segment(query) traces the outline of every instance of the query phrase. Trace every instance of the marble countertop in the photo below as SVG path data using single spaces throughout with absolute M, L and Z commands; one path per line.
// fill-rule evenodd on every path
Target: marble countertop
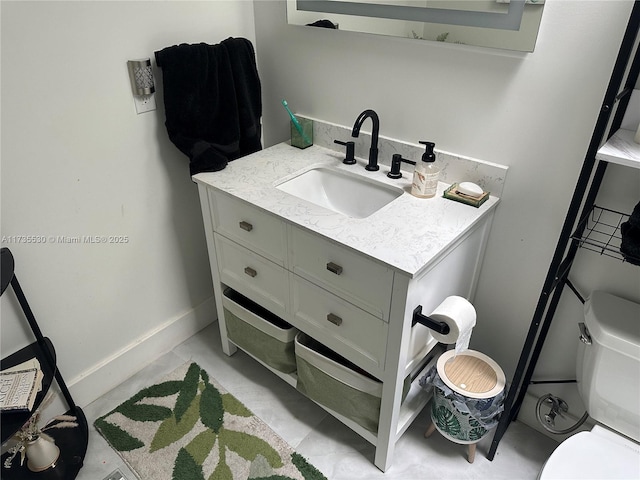
M 410 194 L 411 174 L 403 171 L 403 178 L 396 180 L 387 178 L 388 166 L 382 165 L 378 172 L 365 171 L 366 160 L 358 158 L 356 165 L 344 165 L 342 153 L 315 145 L 303 150 L 282 143 L 233 161 L 223 171 L 201 173 L 194 176 L 194 181 L 243 200 L 261 209 L 283 218 L 287 221 L 350 248 L 411 277 L 417 276 L 476 224 L 494 209 L 500 200 L 493 195 L 479 208 L 446 199 L 441 196 L 449 184 L 439 182 L 437 195 L 429 199 L 419 199 Z M 358 174 L 403 189 L 402 195 L 364 219 L 352 218 L 315 205 L 277 189 L 276 185 L 316 166 L 325 166 Z

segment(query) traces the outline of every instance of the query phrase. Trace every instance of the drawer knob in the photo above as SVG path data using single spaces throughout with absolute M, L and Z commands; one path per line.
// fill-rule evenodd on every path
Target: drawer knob
M 333 262 L 330 262 L 326 264 L 327 271 L 328 270 L 336 275 L 340 275 L 342 273 L 343 269 L 341 266 Z
M 257 273 L 258 272 L 254 269 L 250 267 L 245 267 L 244 269 L 244 273 L 253 278 L 254 277 L 256 277 Z
M 253 228 L 252 224 L 249 223 L 245 221 L 240 221 L 239 224 L 240 228 L 248 232 L 250 232 Z
M 332 323 L 338 326 L 340 326 L 342 323 L 342 318 L 332 313 L 329 313 L 327 316 L 327 320 Z

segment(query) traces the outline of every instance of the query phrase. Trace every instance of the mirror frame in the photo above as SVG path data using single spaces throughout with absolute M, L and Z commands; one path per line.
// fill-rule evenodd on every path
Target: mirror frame
M 395 21 L 396 25 L 400 22 L 415 22 L 422 25 L 429 24 L 452 26 L 470 32 L 474 29 L 488 29 L 485 33 L 494 31 L 495 35 L 504 35 L 504 39 L 469 41 L 466 37 L 471 37 L 459 31 L 464 40 L 457 43 L 530 52 L 534 50 L 545 0 L 493 0 L 497 4 L 504 4 L 505 12 L 454 9 L 393 4 L 393 0 L 387 0 L 387 3 L 370 3 L 364 0 L 287 0 L 287 11 L 288 23 L 295 25 L 310 25 L 295 17 L 297 13 L 307 16 L 312 13 L 335 15 L 344 15 L 345 22 L 339 24 L 340 30 L 398 36 L 412 39 L 411 36 L 393 33 L 386 33 L 377 28 L 362 28 L 362 24 L 368 18 L 376 22 Z M 507 43 L 521 32 L 526 5 L 536 5 L 540 10 L 539 17 L 535 20 L 535 31 L 531 32 L 531 26 L 524 26 L 530 38 L 527 44 Z M 360 26 L 343 28 L 349 17 L 357 18 Z M 413 38 L 418 40 L 422 38 L 412 30 Z M 441 40 L 441 34 L 431 40 Z M 448 32 L 443 36 L 446 39 Z
M 415 21 L 430 23 L 467 26 L 508 30 L 519 30 L 524 12 L 525 0 L 510 0 L 507 4 L 507 14 L 488 12 L 427 7 L 421 7 L 336 0 L 296 0 L 296 7 L 298 11 L 339 14 L 396 20 Z

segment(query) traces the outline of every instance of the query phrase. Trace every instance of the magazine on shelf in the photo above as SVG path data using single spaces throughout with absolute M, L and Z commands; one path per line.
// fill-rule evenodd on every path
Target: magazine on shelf
M 10 368 L 0 371 L 0 410 L 4 412 L 7 411 L 32 411 L 37 394 L 42 388 L 42 384 L 43 374 L 37 359 L 32 359 Z

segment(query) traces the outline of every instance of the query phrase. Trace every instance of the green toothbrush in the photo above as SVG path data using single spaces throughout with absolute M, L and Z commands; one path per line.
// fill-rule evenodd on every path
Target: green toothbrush
M 307 143 L 312 143 L 310 139 L 308 137 L 304 132 L 302 127 L 297 119 L 290 109 L 289 109 L 287 101 L 283 98 L 282 103 L 284 107 L 287 111 L 295 127 L 303 138 Z

